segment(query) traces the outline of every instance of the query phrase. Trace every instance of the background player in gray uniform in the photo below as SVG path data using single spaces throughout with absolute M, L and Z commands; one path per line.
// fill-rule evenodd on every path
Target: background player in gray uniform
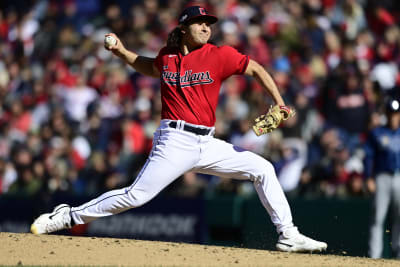
M 257 63 L 228 46 L 217 47 L 208 43 L 211 33 L 210 24 L 216 22 L 217 18 L 209 14 L 203 7 L 193 6 L 184 10 L 179 18 L 180 30 L 179 47 L 164 47 L 156 58 L 145 58 L 126 50 L 116 35 L 108 34 L 105 38 L 116 38 L 107 48 L 141 73 L 155 77 L 161 77 L 162 117 L 161 123 L 154 135 L 152 150 L 147 161 L 133 184 L 125 188 L 108 192 L 78 207 L 71 207 L 66 204 L 59 205 L 51 213 L 43 214 L 32 223 L 31 232 L 38 234 L 49 233 L 78 224 L 88 223 L 98 218 L 115 214 L 143 205 L 154 197 L 165 187 L 188 170 L 225 177 L 252 181 L 260 199 L 280 235 L 276 246 L 279 250 L 288 252 L 311 251 L 321 251 L 327 249 L 327 243 L 316 241 L 301 234 L 293 223 L 290 208 L 278 181 L 272 164 L 263 158 L 251 152 L 237 149 L 233 145 L 213 137 L 215 118 L 215 109 L 218 102 L 218 95 L 220 83 L 232 74 L 244 74 L 254 77 L 271 96 L 279 109 L 290 110 L 284 103 L 274 82 L 267 72 Z M 186 79 L 188 73 L 195 74 L 196 78 Z
M 369 256 L 373 258 L 379 258 L 382 256 L 383 246 L 384 223 L 390 206 L 392 207 L 392 249 L 395 257 L 400 258 L 400 104 L 398 100 L 389 100 L 386 106 L 387 125 L 373 129 L 370 134 L 367 144 L 366 163 L 366 176 L 368 180 L 370 191 L 375 191 L 373 206 L 372 222 L 370 228 L 369 251 Z

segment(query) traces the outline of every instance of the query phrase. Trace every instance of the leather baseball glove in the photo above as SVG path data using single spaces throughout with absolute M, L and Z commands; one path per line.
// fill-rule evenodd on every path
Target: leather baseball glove
M 283 106 L 275 105 L 270 107 L 269 111 L 267 113 L 256 118 L 253 127 L 253 129 L 256 135 L 259 136 L 263 134 L 269 133 L 276 129 L 280 125 L 282 121 L 286 120 L 294 116 L 295 114 L 295 110 L 287 106 Z

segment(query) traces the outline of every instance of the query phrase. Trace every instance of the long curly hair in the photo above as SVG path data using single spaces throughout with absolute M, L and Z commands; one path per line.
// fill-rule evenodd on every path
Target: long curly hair
M 179 48 L 182 38 L 183 35 L 181 31 L 181 27 L 178 26 L 168 34 L 167 43 L 167 47 L 172 48 Z

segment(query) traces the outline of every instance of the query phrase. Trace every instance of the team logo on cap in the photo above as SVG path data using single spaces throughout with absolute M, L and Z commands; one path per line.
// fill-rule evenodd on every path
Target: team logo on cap
M 204 8 L 200 7 L 199 10 L 200 14 L 203 15 L 207 15 L 207 14 Z
M 188 16 L 186 13 L 185 15 L 181 17 L 180 22 L 183 22 Z

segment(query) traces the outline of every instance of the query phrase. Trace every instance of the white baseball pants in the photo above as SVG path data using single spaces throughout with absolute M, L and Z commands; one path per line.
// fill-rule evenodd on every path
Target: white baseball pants
M 253 181 L 256 190 L 260 199 L 270 216 L 279 233 L 293 226 L 291 213 L 289 205 L 278 181 L 272 164 L 263 158 L 251 152 L 238 149 L 231 144 L 213 137 L 214 127 L 209 135 L 203 136 L 194 134 L 183 130 L 184 121 L 177 121 L 177 130 L 168 126 L 169 120 L 162 120 L 160 127 L 155 131 L 152 150 L 144 166 L 133 184 L 126 188 L 110 191 L 78 207 L 73 207 L 71 213 L 73 219 L 76 224 L 87 223 L 101 217 L 117 214 L 132 208 L 139 207 L 151 200 L 162 190 L 177 178 L 186 172 L 191 171 L 223 177 Z

